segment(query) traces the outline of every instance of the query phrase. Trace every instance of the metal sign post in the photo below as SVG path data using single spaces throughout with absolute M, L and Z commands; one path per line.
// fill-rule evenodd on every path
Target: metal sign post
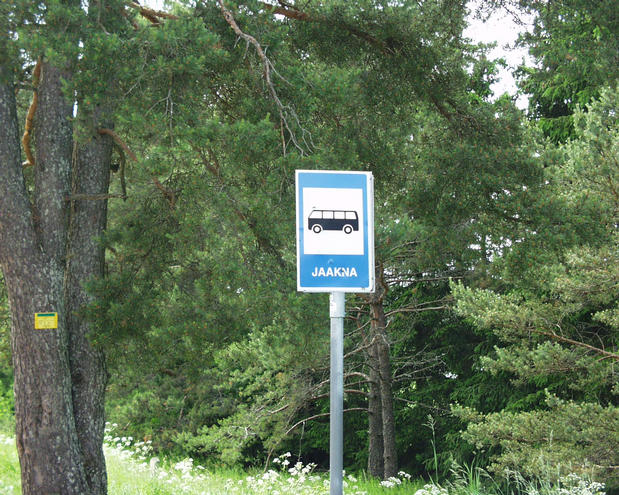
M 343 491 L 343 322 L 345 314 L 345 292 L 330 292 L 330 326 L 331 332 L 330 339 L 330 495 L 341 495 Z
M 330 292 L 330 491 L 330 495 L 342 495 L 343 491 L 343 325 L 345 313 L 345 292 L 374 292 L 374 231 L 373 178 L 370 172 L 296 170 L 297 274 L 297 287 L 300 292 Z

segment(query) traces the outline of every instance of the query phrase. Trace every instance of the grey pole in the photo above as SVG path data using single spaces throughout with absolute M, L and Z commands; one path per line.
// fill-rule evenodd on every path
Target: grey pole
M 330 353 L 330 495 L 343 495 L 343 490 L 343 323 L 345 312 L 345 292 L 330 292 L 330 324 L 331 328 Z

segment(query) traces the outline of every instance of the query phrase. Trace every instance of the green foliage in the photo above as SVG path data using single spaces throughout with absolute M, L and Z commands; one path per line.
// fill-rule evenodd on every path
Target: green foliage
M 500 292 L 466 288 L 461 284 L 453 286 L 458 312 L 480 327 L 491 329 L 501 340 L 494 353 L 480 362 L 491 373 L 508 372 L 513 376 L 515 386 L 532 385 L 547 392 L 546 406 L 525 412 L 501 412 L 484 415 L 462 408 L 455 409 L 458 415 L 471 421 L 464 436 L 478 446 L 500 446 L 500 453 L 494 457 L 492 467 L 495 471 L 516 470 L 530 476 L 549 477 L 548 466 L 552 466 L 556 477 L 572 471 L 590 474 L 613 483 L 612 472 L 618 461 L 616 449 L 619 427 L 619 411 L 616 400 L 618 382 L 616 368 L 619 328 L 616 324 L 619 280 L 616 225 L 618 206 L 614 186 L 618 179 L 616 164 L 618 138 L 615 105 L 618 90 L 604 90 L 601 99 L 575 115 L 579 138 L 564 146 L 565 160 L 552 177 L 561 188 L 543 191 L 554 192 L 563 206 L 565 230 L 581 230 L 582 241 L 575 237 L 572 245 L 563 245 L 563 236 L 545 236 L 541 246 L 551 246 L 555 254 L 531 269 L 538 273 L 538 284 L 526 288 L 519 284 Z M 593 237 L 584 235 L 586 226 L 590 223 L 600 235 Z M 581 217 L 583 209 L 597 212 L 593 220 Z M 527 238 L 535 239 L 539 227 L 533 224 Z M 516 261 L 507 254 L 503 267 Z
M 7 296 L 3 278 L 0 272 L 0 433 L 5 432 L 12 432 L 14 427 L 14 403 L 12 385 L 12 376 L 10 346 L 10 322 Z
M 79 72 L 66 86 L 85 113 L 78 131 L 88 140 L 90 117 L 102 110 L 138 158 L 112 179 L 112 192 L 129 199 L 110 202 L 110 226 L 101 241 L 107 252 L 106 278 L 88 283 L 95 300 L 84 312 L 97 328 L 91 337 L 109 356 L 108 417 L 119 424 L 122 435 L 151 440 L 156 451 L 230 465 L 266 463 L 278 451 L 291 450 L 325 467 L 328 449 L 325 388 L 328 366 L 327 297 L 295 293 L 294 169 L 372 170 L 376 180 L 377 255 L 388 289 L 384 302 L 393 369 L 398 451 L 402 464 L 416 475 L 448 476 L 453 461 L 486 463 L 491 457 L 494 470 L 521 469 L 526 476 L 539 475 L 549 462 L 583 472 L 609 461 L 616 417 L 616 372 L 609 364 L 617 346 L 617 91 L 600 89 L 616 78 L 616 25 L 607 2 L 518 2 L 538 15 L 534 31 L 523 38 L 542 65 L 523 74 L 523 89 L 532 96 L 531 116 L 554 142 L 575 138 L 559 149 L 544 142 L 506 97 L 491 103 L 491 85 L 501 62 L 486 59 L 486 49 L 462 38 L 466 10 L 462 1 L 388 2 L 335 0 L 294 7 L 304 20 L 274 15 L 259 2 L 226 2 L 240 29 L 260 42 L 269 62 L 230 28 L 216 2 L 173 5 L 177 19 L 154 26 L 118 1 L 105 3 L 117 15 L 100 17 L 75 3 L 1 4 L 0 19 L 15 36 L 2 41 L 16 58 L 21 47 L 62 62 L 78 59 L 68 41 L 80 38 Z M 350 296 L 346 346 L 348 370 L 368 373 L 363 329 L 369 324 L 366 299 Z M 346 465 L 364 469 L 367 459 L 367 414 L 356 410 L 346 414 Z M 11 407 L 6 296 L 0 291 L 0 419 Z M 66 27 L 54 40 L 34 22 L 44 9 L 49 19 Z M 367 382 L 345 397 L 347 408 L 366 408 Z M 450 311 L 449 277 L 464 282 L 452 286 L 459 315 Z M 35 60 L 23 60 L 20 78 L 25 80 Z M 465 419 L 471 422 L 465 434 L 470 446 L 459 437 Z M 577 109 L 601 95 L 588 112 Z M 99 108 L 112 95 L 116 95 L 112 107 Z M 425 427 L 432 413 L 432 431 Z
M 610 405 L 605 407 L 598 404 L 567 401 L 548 395 L 547 402 L 548 409 L 517 413 L 500 412 L 481 416 L 465 408 L 453 409 L 456 414 L 471 421 L 463 437 L 480 448 L 501 446 L 500 453 L 494 457 L 489 467 L 493 471 L 504 476 L 516 470 L 526 477 L 535 477 L 556 482 L 559 477 L 574 472 L 597 479 L 603 478 L 612 479 L 613 463 L 617 461 L 616 446 L 618 441 L 619 409 Z
M 91 283 L 98 300 L 86 311 L 97 324 L 96 341 L 107 347 L 113 374 L 108 403 L 109 416 L 134 436 L 152 438 L 156 449 L 218 458 L 226 462 L 259 463 L 277 448 L 297 449 L 319 462 L 326 462 L 326 423 L 301 421 L 327 412 L 321 384 L 326 379 L 327 345 L 324 316 L 315 310 L 317 296 L 294 295 L 294 209 L 293 172 L 295 168 L 372 169 L 377 181 L 377 250 L 396 287 L 410 293 L 387 300 L 387 311 L 431 303 L 433 295 L 415 296 L 415 286 L 433 293 L 432 279 L 475 275 L 482 279 L 491 250 L 477 248 L 509 201 L 511 214 L 517 214 L 523 185 L 537 184 L 542 177 L 528 147 L 518 111 L 506 101 L 487 102 L 496 63 L 477 59 L 482 50 L 461 39 L 465 11 L 460 1 L 384 5 L 373 2 L 331 2 L 306 8 L 313 23 L 274 18 L 255 3 L 230 8 L 240 28 L 268 47 L 273 88 L 264 85 L 264 64 L 251 45 L 240 44 L 214 2 L 199 4 L 194 11 L 179 9 L 180 21 L 138 31 L 124 46 L 132 64 L 121 67 L 117 84 L 126 96 L 119 104 L 116 131 L 129 137 L 129 146 L 142 158 L 138 166 L 127 166 L 128 202 L 111 205 L 111 227 L 102 241 L 108 250 L 107 279 Z M 402 429 L 398 442 L 412 468 L 429 457 L 428 433 L 414 426 L 426 421 L 427 408 L 406 406 L 407 401 L 429 402 L 432 411 L 447 411 L 450 393 L 465 397 L 475 385 L 475 359 L 460 360 L 459 345 L 473 354 L 481 339 L 459 320 L 437 311 L 435 319 L 411 318 L 404 310 L 393 325 L 393 358 L 404 371 L 395 393 L 401 400 L 396 413 Z M 356 411 L 347 415 L 349 463 L 360 468 L 365 465 L 367 416 Z M 462 378 L 458 381 L 437 370 L 422 384 L 403 377 L 417 374 L 425 362 L 435 362 L 443 351 L 449 353 L 448 371 Z M 458 421 L 441 414 L 439 435 L 455 452 Z M 489 379 L 485 391 L 474 396 L 488 405 L 503 401 Z M 175 197 L 172 207 L 151 182 L 153 175 Z M 348 394 L 346 407 L 365 407 L 362 394 Z M 350 360 L 350 369 L 367 369 L 362 352 Z M 363 345 L 359 333 L 348 339 L 347 352 Z M 434 348 L 424 355 L 424 340 L 430 339 Z M 283 106 L 273 102 L 273 89 Z M 449 458 L 440 460 L 446 473 Z M 111 42 L 108 57 L 118 48 Z M 444 284 L 437 297 L 446 297 Z
M 602 87 L 615 84 L 618 78 L 619 28 L 617 21 L 614 2 L 607 0 L 596 2 L 581 0 L 564 0 L 549 2 L 540 2 L 533 0 L 521 0 L 515 3 L 534 17 L 534 25 L 532 30 L 521 35 L 521 44 L 528 47 L 537 64 L 536 68 L 520 68 L 521 86 L 524 92 L 530 95 L 530 117 L 538 122 L 545 135 L 555 142 L 565 142 L 576 135 L 572 115 L 578 107 L 588 104 L 599 96 Z
M 390 325 L 391 335 L 395 342 L 393 352 L 395 366 L 399 366 L 399 360 L 416 350 L 413 360 L 416 364 L 406 370 L 406 379 L 396 378 L 397 384 L 394 392 L 398 427 L 398 442 L 403 468 L 414 475 L 437 477 L 441 479 L 449 476 L 454 462 L 464 466 L 474 462 L 482 466 L 488 459 L 488 451 L 480 452 L 461 440 L 459 433 L 464 426 L 463 421 L 451 413 L 449 404 L 458 403 L 488 413 L 504 409 L 514 411 L 530 407 L 539 401 L 530 386 L 515 390 L 507 373 L 501 372 L 492 375 L 482 372 L 478 357 L 490 352 L 499 341 L 491 331 L 468 324 L 465 320 L 447 309 L 442 311 L 421 311 L 413 317 L 405 313 L 395 316 Z M 406 307 L 415 298 L 422 309 L 424 301 L 433 305 L 450 294 L 447 284 L 420 285 L 413 291 L 402 291 L 389 307 Z
M 0 432 L 0 493 L 3 495 L 17 495 L 20 491 L 20 474 L 18 457 L 13 436 L 7 436 Z

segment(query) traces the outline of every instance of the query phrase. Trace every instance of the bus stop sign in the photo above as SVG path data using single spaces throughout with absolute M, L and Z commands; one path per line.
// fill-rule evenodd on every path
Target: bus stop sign
M 374 292 L 374 222 L 373 199 L 373 178 L 370 172 L 319 171 L 296 170 L 297 275 L 297 286 L 299 291 L 314 292 Z

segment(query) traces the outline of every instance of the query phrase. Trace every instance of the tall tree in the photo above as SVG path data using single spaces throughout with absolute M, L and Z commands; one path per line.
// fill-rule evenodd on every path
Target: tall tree
M 166 70 L 139 73 L 140 96 L 127 104 L 127 126 L 134 138 L 131 147 L 148 146 L 150 171 L 131 171 L 135 184 L 154 171 L 166 176 L 165 184 L 176 191 L 175 211 L 163 214 L 148 197 L 140 200 L 142 210 L 107 239 L 115 260 L 110 266 L 110 285 L 98 287 L 107 299 L 100 309 L 105 326 L 147 332 L 154 349 L 175 348 L 165 359 L 164 378 L 149 370 L 147 379 L 169 396 L 167 412 L 144 392 L 124 412 L 143 421 L 146 407 L 165 420 L 165 437 L 205 453 L 214 448 L 230 461 L 254 456 L 260 442 L 272 449 L 290 432 L 309 435 L 306 417 L 321 418 L 325 388 L 324 338 L 315 335 L 315 345 L 307 347 L 307 334 L 320 328 L 319 317 L 297 309 L 308 297 L 285 295 L 293 290 L 292 169 L 332 167 L 373 170 L 377 180 L 379 213 L 385 221 L 378 242 L 391 285 L 415 284 L 471 269 L 481 253 L 466 247 L 482 238 L 483 211 L 506 186 L 521 186 L 530 174 L 525 153 L 513 153 L 520 140 L 516 116 L 508 105 L 486 103 L 485 80 L 472 82 L 463 67 L 472 62 L 471 48 L 460 35 L 464 16 L 462 1 L 407 3 L 386 9 L 382 3 L 335 1 L 294 7 L 280 2 L 277 7 L 211 2 L 197 5 L 191 44 L 177 41 L 177 22 L 156 31 L 135 58 Z M 347 388 L 351 413 L 371 411 L 371 418 L 353 418 L 362 428 L 369 423 L 371 475 L 389 476 L 397 473 L 397 442 L 393 399 L 392 342 L 382 292 L 359 311 L 371 332 L 358 331 L 351 341 Z M 190 363 L 184 355 L 195 355 L 197 341 L 208 341 L 213 355 Z M 267 292 L 272 300 L 285 301 L 295 309 L 263 310 Z M 166 241 L 159 241 L 141 233 L 156 224 Z M 203 405 L 210 400 L 219 401 L 221 390 L 227 390 L 226 408 Z M 158 307 L 167 311 L 149 321 L 143 314 Z M 181 55 L 187 62 L 180 68 L 175 63 Z M 171 392 L 170 383 L 187 384 Z M 198 396 L 183 390 L 200 390 L 205 396 Z M 145 112 L 153 117 L 148 123 L 141 117 Z M 207 371 L 207 362 L 221 369 Z M 218 311 L 203 307 L 206 300 Z M 367 318 L 369 305 L 376 318 Z M 213 385 L 204 386 L 205 373 Z M 179 434 L 181 423 L 190 431 Z M 414 311 L 413 305 L 395 310 Z M 143 311 L 134 311 L 139 300 Z
M 104 394 L 107 378 L 102 352 L 92 346 L 88 337 L 91 328 L 81 315 L 82 306 L 90 299 L 83 288 L 86 280 L 103 275 L 103 252 L 98 240 L 105 229 L 112 137 L 100 131 L 111 127 L 111 73 L 100 73 L 101 58 L 111 54 L 128 23 L 124 4 L 117 2 L 103 4 L 95 1 L 85 6 L 76 1 L 56 1 L 35 5 L 24 2 L 3 2 L 1 15 L 0 104 L 1 151 L 0 156 L 0 208 L 3 213 L 0 223 L 0 261 L 8 294 L 11 318 L 11 338 L 14 380 L 17 445 L 21 465 L 23 493 L 104 494 L 108 489 L 102 446 L 104 423 Z M 26 83 L 14 77 L 31 61 L 34 96 L 26 121 L 23 143 L 26 161 L 22 164 L 15 95 L 18 86 Z M 34 330 L 34 316 L 36 312 L 58 313 L 57 328 Z M 74 106 L 78 109 L 80 125 L 75 127 Z
M 497 471 L 518 470 L 530 476 L 555 477 L 571 471 L 590 474 L 614 487 L 616 482 L 619 411 L 617 404 L 618 321 L 617 222 L 619 211 L 617 161 L 618 130 L 616 110 L 618 90 L 602 90 L 600 99 L 575 114 L 576 139 L 561 148 L 556 165 L 547 169 L 547 179 L 536 195 L 531 211 L 543 214 L 529 217 L 517 241 L 495 261 L 504 285 L 502 290 L 486 291 L 455 287 L 458 311 L 483 328 L 491 328 L 502 343 L 482 363 L 491 373 L 506 372 L 511 374 L 515 385 L 533 387 L 543 399 L 531 410 L 517 413 L 506 411 L 483 415 L 467 410 L 459 410 L 470 422 L 465 437 L 479 446 L 500 446 L 492 466 Z
M 617 19 L 615 3 L 611 0 L 603 0 L 592 2 L 584 0 L 560 0 L 549 2 L 534 0 L 492 0 L 480 3 L 480 10 L 504 8 L 518 20 L 524 15 L 530 28 L 520 35 L 519 44 L 528 49 L 535 62 L 533 66 L 521 66 L 517 72 L 520 89 L 529 96 L 529 117 L 536 121 L 546 136 L 556 143 L 564 142 L 574 136 L 574 125 L 572 116 L 577 107 L 586 105 L 598 96 L 601 88 L 614 84 L 619 76 L 619 24 Z

